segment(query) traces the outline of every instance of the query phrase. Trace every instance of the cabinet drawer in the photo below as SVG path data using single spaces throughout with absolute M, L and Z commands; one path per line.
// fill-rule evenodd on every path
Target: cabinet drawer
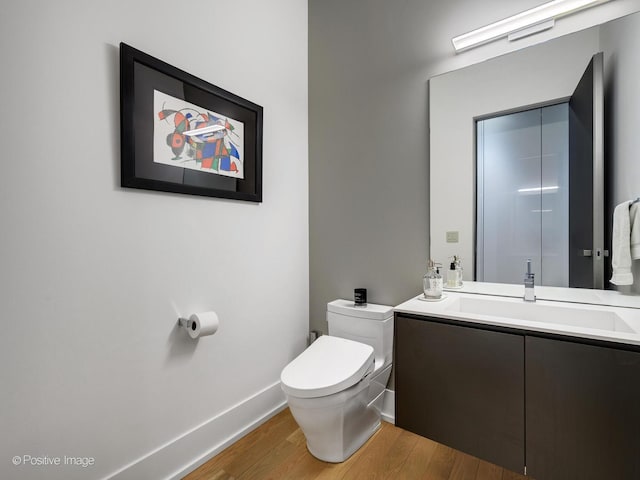
M 514 471 L 522 472 L 524 468 L 524 336 L 446 323 L 436 319 L 412 318 L 397 314 L 395 329 L 396 424 L 403 428 Z

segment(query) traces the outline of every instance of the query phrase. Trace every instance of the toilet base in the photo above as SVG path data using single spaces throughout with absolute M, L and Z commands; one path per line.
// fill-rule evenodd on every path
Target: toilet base
M 381 421 L 378 421 L 369 431 L 365 432 L 357 439 L 353 441 L 349 449 L 343 452 L 338 456 L 331 456 L 327 457 L 325 451 L 321 452 L 315 452 L 312 446 L 311 447 L 307 441 L 306 445 L 308 450 L 312 455 L 320 460 L 331 463 L 341 463 L 345 461 L 355 453 L 367 441 L 381 428 Z
M 380 386 L 377 381 L 378 375 L 369 375 L 355 385 L 339 393 L 323 397 L 313 398 L 299 398 L 286 396 L 291 412 L 306 438 L 308 451 L 315 457 L 325 462 L 336 463 L 343 462 L 353 454 L 380 428 L 381 422 L 380 404 L 381 406 Z

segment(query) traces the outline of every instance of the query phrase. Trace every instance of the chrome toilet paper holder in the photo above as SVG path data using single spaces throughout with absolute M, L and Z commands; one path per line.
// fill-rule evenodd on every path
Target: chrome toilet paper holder
M 189 318 L 179 317 L 178 320 L 178 324 L 186 329 L 191 329 L 195 330 L 195 322 L 193 321 Z

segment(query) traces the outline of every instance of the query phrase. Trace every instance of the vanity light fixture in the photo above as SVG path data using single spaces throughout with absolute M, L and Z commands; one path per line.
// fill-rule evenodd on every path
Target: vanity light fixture
M 583 9 L 592 7 L 611 0 L 554 0 L 507 18 L 453 38 L 452 43 L 457 53 L 506 36 L 512 41 L 553 27 L 556 18 L 571 14 Z

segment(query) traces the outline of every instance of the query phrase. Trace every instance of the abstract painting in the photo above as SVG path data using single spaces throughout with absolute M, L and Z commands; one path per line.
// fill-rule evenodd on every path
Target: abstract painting
M 243 123 L 228 117 L 158 91 L 154 89 L 154 162 L 236 178 L 244 178 L 243 160 L 244 130 Z

